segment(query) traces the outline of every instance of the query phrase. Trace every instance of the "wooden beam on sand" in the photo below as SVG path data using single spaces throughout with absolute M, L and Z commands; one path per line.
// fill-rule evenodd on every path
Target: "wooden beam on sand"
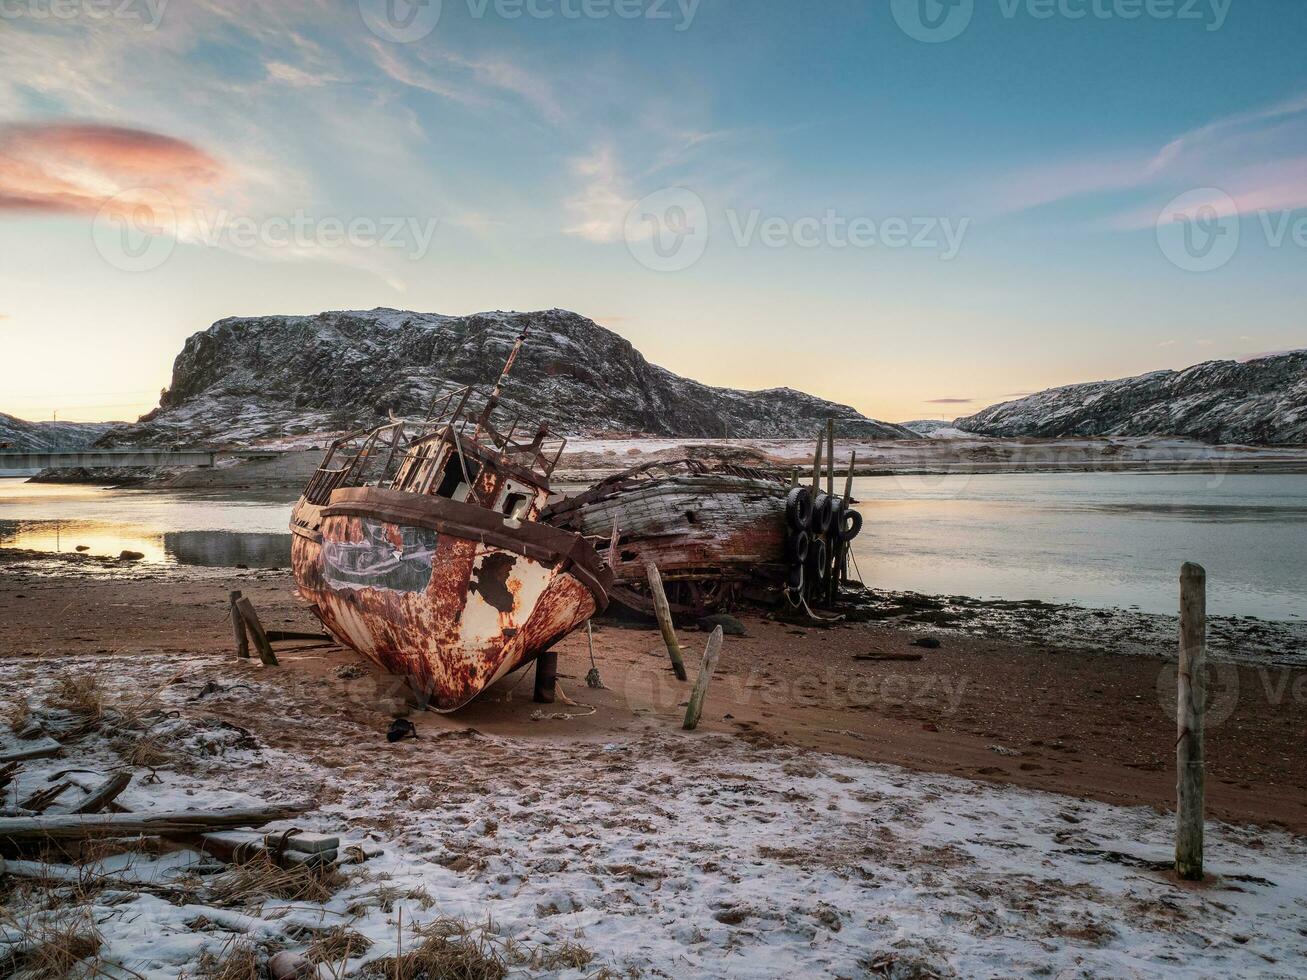
M 238 659 L 250 659 L 248 638 L 243 618 L 238 607 L 238 603 L 242 597 L 242 591 L 234 590 L 229 593 L 229 608 L 237 651 Z
M 123 813 L 80 815 L 74 814 L 0 818 L 0 839 L 18 843 L 43 840 L 72 840 L 90 838 L 132 837 L 142 835 L 196 835 L 219 830 L 242 827 L 257 827 L 277 820 L 288 819 L 310 809 L 309 804 L 287 804 L 279 806 L 252 807 L 204 811 L 178 811 L 155 813 Z
M 1203 566 L 1185 562 L 1180 573 L 1181 595 L 1177 716 L 1178 737 L 1176 747 L 1177 767 L 1176 872 L 1184 880 L 1200 881 L 1204 876 L 1204 814 L 1205 792 L 1204 741 L 1206 635 L 1206 574 Z
M 63 746 L 57 741 L 49 737 L 45 737 L 32 744 L 20 747 L 13 747 L 0 751 L 0 763 L 4 763 L 56 756 L 63 750 Z
M 723 628 L 719 626 L 714 629 L 707 643 L 699 674 L 692 692 L 683 724 L 683 729 L 689 731 L 695 730 L 700 720 L 709 685 L 717 664 L 724 639 Z
M 662 636 L 677 680 L 686 681 L 688 677 L 675 629 L 674 623 L 660 573 L 655 564 L 650 562 L 646 564 L 646 571 L 656 615 Z
M 236 601 L 236 607 L 254 639 L 256 647 L 259 651 L 261 661 L 266 666 L 280 666 L 278 661 L 265 631 L 252 604 L 248 598 L 243 597 Z

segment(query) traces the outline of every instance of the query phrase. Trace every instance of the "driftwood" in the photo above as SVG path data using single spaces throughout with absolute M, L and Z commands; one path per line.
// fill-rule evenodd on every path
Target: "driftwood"
M 652 562 L 647 564 L 646 569 L 649 585 L 657 619 L 676 677 L 682 681 L 686 681 L 688 677 L 660 572 Z
M 89 794 L 81 803 L 70 812 L 74 814 L 95 814 L 109 807 L 112 802 L 124 791 L 131 782 L 132 776 L 130 772 L 123 771 L 110 776 L 94 789 Z
M 338 856 L 339 838 L 305 834 L 306 840 L 299 846 L 295 834 L 265 834 L 247 831 L 221 831 L 202 834 L 198 842 L 201 850 L 230 863 L 241 864 L 265 855 L 283 866 L 301 864 L 317 866 L 336 862 Z
M 0 790 L 5 790 L 19 770 L 19 765 L 17 761 L 6 763 L 0 766 Z
M 19 806 L 26 810 L 39 814 L 44 812 L 64 792 L 72 787 L 72 783 L 66 779 L 55 785 L 37 791 L 20 801 Z
M 289 804 L 280 806 L 241 808 L 206 811 L 178 811 L 148 814 L 140 813 L 126 813 L 79 815 L 75 814 L 6 818 L 0 818 L 0 839 L 18 843 L 45 840 L 68 840 L 97 837 L 128 837 L 142 835 L 177 836 L 196 835 L 229 828 L 254 827 L 278 820 L 290 818 L 309 809 L 309 804 Z
M 691 695 L 682 729 L 692 731 L 696 729 L 700 719 L 708 688 L 717 664 L 724 638 L 722 626 L 718 626 L 714 630 L 707 643 L 700 671 Z
M 15 747 L 0 751 L 0 763 L 4 763 L 57 756 L 64 748 L 59 742 L 51 738 L 46 737 L 31 745 L 20 747 Z
M 272 630 L 266 630 L 265 634 L 270 642 L 313 641 L 334 643 L 335 639 L 330 634 Z
M 852 659 L 856 661 L 867 661 L 880 662 L 884 661 L 903 662 L 920 662 L 923 658 L 923 654 L 908 653 L 874 652 L 854 655 Z
M 259 652 L 262 663 L 266 666 L 280 666 L 276 656 L 272 649 L 271 644 L 254 608 L 248 598 L 243 597 L 236 601 L 236 607 L 251 635 Z

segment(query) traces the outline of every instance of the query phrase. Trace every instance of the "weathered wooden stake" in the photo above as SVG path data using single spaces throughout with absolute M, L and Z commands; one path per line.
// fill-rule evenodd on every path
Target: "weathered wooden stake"
M 656 615 L 664 642 L 666 646 L 677 679 L 683 681 L 689 680 L 682 656 L 670 609 L 659 570 L 651 561 L 646 566 L 647 575 Z
M 536 703 L 550 704 L 555 703 L 558 654 L 552 650 L 539 656 L 536 661 L 534 699 Z
M 800 482 L 800 467 L 794 466 L 792 473 L 792 478 L 790 488 L 794 489 L 798 487 Z
M 1176 870 L 1181 879 L 1197 881 L 1204 877 L 1204 808 L 1205 798 L 1204 739 L 1206 632 L 1206 574 L 1203 566 L 1185 562 L 1180 575 L 1181 597 L 1177 715 L 1178 737 L 1176 749 L 1177 768 Z
M 704 703 L 709 685 L 716 667 L 723 642 L 723 629 L 719 626 L 714 629 L 708 641 L 699 673 L 691 695 L 682 729 L 689 731 L 695 730 L 700 720 Z
M 259 652 L 261 661 L 266 666 L 280 666 L 272 649 L 271 644 L 252 604 L 248 598 L 243 597 L 237 601 L 236 607 L 239 611 L 244 622 L 254 640 L 255 645 Z
M 834 492 L 835 456 L 835 422 L 833 418 L 828 418 L 826 422 L 827 456 L 827 472 L 826 491 L 829 496 L 833 496 Z
M 243 619 L 236 605 L 242 597 L 241 591 L 231 591 L 230 596 L 230 612 L 237 649 L 237 656 L 242 659 L 250 659 L 248 637 Z
M 843 501 L 844 507 L 847 509 L 851 502 L 852 494 L 852 486 L 856 461 L 856 450 L 852 450 L 851 457 L 846 477 Z
M 824 433 L 819 430 L 812 474 L 812 490 L 814 497 L 820 488 L 820 475 L 822 462 L 824 438 Z

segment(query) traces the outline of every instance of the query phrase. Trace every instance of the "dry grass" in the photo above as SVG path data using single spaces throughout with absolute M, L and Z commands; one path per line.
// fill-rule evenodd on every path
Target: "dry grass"
M 439 919 L 408 937 L 405 944 L 414 944 L 412 949 L 403 950 L 398 956 L 380 959 L 368 964 L 362 976 L 379 980 L 502 980 L 508 975 L 510 964 L 504 952 L 504 943 L 486 931 L 452 919 Z
M 99 676 L 94 674 L 77 675 L 63 674 L 57 677 L 54 695 L 51 701 L 55 706 L 66 710 L 86 722 L 97 722 L 105 716 L 105 694 Z
M 196 980 L 260 980 L 260 956 L 257 947 L 242 937 L 233 937 L 216 953 L 206 951 L 199 957 L 194 972 L 186 975 Z
M 103 942 L 87 907 L 63 908 L 52 915 L 35 915 L 21 922 L 11 918 L 5 923 L 19 935 L 19 952 L 7 963 L 0 960 L 0 972 L 17 980 L 62 980 L 69 977 L 97 975 L 95 962 Z
M 2 710 L 4 719 L 16 733 L 21 731 L 28 726 L 32 718 L 31 706 L 26 698 L 15 698 L 13 702 L 4 706 Z
M 304 865 L 292 865 L 286 868 L 279 867 L 267 854 L 260 854 L 251 860 L 233 867 L 209 881 L 210 898 L 216 904 L 230 906 L 252 906 L 273 898 L 295 901 L 326 902 L 348 881 L 334 866 L 315 868 Z
M 177 760 L 177 753 L 168 748 L 159 737 L 145 733 L 125 733 L 111 740 L 111 746 L 128 765 L 153 769 L 172 764 Z
M 307 954 L 314 963 L 342 963 L 351 958 L 363 955 L 373 946 L 372 942 L 361 934 L 344 926 L 336 926 L 319 936 L 310 946 Z
M 566 941 L 559 945 L 543 947 L 532 954 L 530 964 L 534 968 L 549 971 L 557 971 L 567 969 L 581 969 L 589 965 L 594 960 L 594 954 L 580 944 L 570 941 Z

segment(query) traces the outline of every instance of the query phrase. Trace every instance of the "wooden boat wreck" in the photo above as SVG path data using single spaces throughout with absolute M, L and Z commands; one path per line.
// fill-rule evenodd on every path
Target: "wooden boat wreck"
M 613 575 L 580 534 L 541 523 L 538 518 L 550 494 L 550 478 L 565 444 L 540 426 L 527 441 L 517 441 L 518 423 L 496 426 L 499 385 L 485 400 L 473 387 L 449 394 L 426 422 L 397 421 L 335 441 L 294 508 L 291 519 L 293 568 L 299 593 L 334 637 L 392 673 L 405 676 L 436 710 L 447 712 L 463 706 L 503 676 L 531 662 L 606 606 Z
M 702 458 L 685 458 L 640 465 L 602 481 L 591 489 L 547 508 L 540 518 L 557 527 L 587 536 L 615 573 L 612 597 L 627 608 L 646 613 L 655 611 L 646 566 L 657 566 L 673 613 L 701 616 L 743 601 L 773 605 L 786 596 L 795 606 L 807 601 L 824 604 L 836 591 L 832 584 L 848 574 L 841 559 L 862 521 L 840 497 L 797 486 L 770 471 Z

